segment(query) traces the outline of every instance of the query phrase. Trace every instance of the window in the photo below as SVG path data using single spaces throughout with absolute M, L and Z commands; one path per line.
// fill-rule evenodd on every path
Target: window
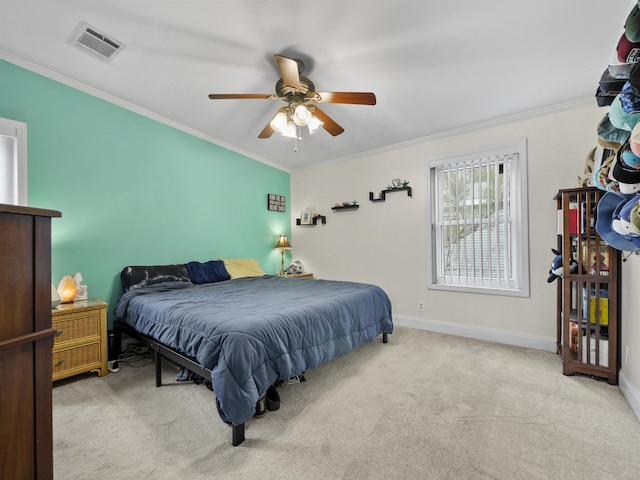
M 26 141 L 26 124 L 5 119 L 0 117 L 0 203 L 16 205 L 27 205 L 27 170 Z
M 529 296 L 526 140 L 518 143 L 486 151 L 433 160 L 429 160 L 430 236 L 428 243 L 431 261 L 430 288 L 437 289 L 521 296 Z

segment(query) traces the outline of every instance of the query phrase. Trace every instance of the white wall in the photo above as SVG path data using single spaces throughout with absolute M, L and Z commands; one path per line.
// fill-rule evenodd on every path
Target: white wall
M 625 396 L 629 401 L 636 414 L 640 420 L 640 296 L 636 293 L 640 291 L 640 257 L 632 254 L 622 266 L 622 295 L 621 306 L 622 310 L 621 339 L 621 361 L 622 371 L 620 375 L 620 386 Z
M 550 250 L 556 246 L 557 225 L 555 195 L 559 189 L 578 187 L 577 177 L 582 175 L 586 155 L 597 143 L 596 126 L 607 112 L 592 100 L 497 124 L 484 126 L 365 156 L 327 164 L 291 175 L 293 259 L 301 259 L 306 269 L 320 278 L 359 281 L 377 284 L 386 290 L 392 301 L 396 323 L 555 351 L 556 329 L 556 285 L 545 282 L 553 255 Z M 426 197 L 427 159 L 501 145 L 526 138 L 528 155 L 531 298 L 443 292 L 427 289 L 426 221 L 428 202 Z M 634 326 L 633 312 L 640 312 L 640 295 L 635 302 L 625 303 L 630 288 L 640 287 L 640 279 L 632 282 L 633 271 L 640 271 L 640 258 L 633 258 L 624 264 L 622 344 L 630 347 L 629 364 L 622 365 L 631 387 L 640 385 L 640 326 Z M 411 199 L 403 191 L 388 195 L 386 202 L 373 203 L 368 200 L 370 191 L 379 193 L 396 177 L 408 180 L 413 190 Z M 311 227 L 295 225 L 295 219 L 306 206 L 315 206 L 320 213 L 327 216 L 327 224 Z M 336 212 L 331 209 L 335 202 L 359 201 L 360 210 Z M 420 299 L 426 303 L 425 313 L 418 312 L 417 303 Z

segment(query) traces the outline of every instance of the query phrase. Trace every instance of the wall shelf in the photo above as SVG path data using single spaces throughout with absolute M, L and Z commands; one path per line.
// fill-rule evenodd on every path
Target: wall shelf
M 326 224 L 326 216 L 322 215 L 318 215 L 314 217 L 313 216 L 312 223 L 308 224 L 303 224 L 301 223 L 301 219 L 299 218 L 296 219 L 296 225 L 301 226 L 315 226 L 319 222 L 323 223 L 321 224 Z
M 395 187 L 390 189 L 382 190 L 378 198 L 374 198 L 374 193 L 369 191 L 369 200 L 373 202 L 382 202 L 386 200 L 386 195 L 389 193 L 401 191 L 406 191 L 408 196 L 412 198 L 412 188 L 408 186 L 404 187 Z
M 331 209 L 335 211 L 350 210 L 355 210 L 359 208 L 359 205 L 342 205 L 340 206 L 335 206 L 331 208 Z

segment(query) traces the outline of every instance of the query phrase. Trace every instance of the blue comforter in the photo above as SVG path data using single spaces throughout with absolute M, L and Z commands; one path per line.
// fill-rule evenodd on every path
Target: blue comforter
M 277 380 L 287 380 L 374 339 L 382 333 L 392 333 L 393 328 L 390 299 L 380 287 L 360 283 L 305 279 L 291 279 L 267 275 L 260 277 L 241 278 L 212 284 L 195 285 L 183 283 L 161 284 L 124 293 L 116 308 L 116 316 L 140 332 L 197 360 L 201 366 L 211 371 L 213 387 L 223 419 L 237 426 L 254 416 L 256 403 Z

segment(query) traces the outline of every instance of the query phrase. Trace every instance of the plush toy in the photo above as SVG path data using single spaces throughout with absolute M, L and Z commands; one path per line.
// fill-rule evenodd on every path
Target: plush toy
M 561 253 L 555 249 L 551 249 L 556 256 L 552 262 L 551 267 L 547 281 L 549 283 L 553 282 L 557 278 L 563 277 L 564 275 L 563 257 Z M 572 257 L 570 257 L 570 265 L 569 269 L 570 273 L 576 273 L 578 270 L 578 262 Z

